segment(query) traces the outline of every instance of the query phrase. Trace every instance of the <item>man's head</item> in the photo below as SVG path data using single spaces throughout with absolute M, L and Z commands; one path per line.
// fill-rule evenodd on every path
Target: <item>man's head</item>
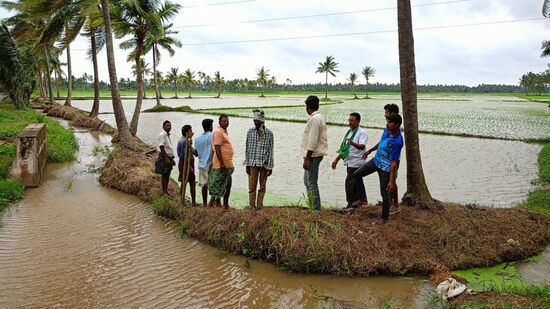
M 358 127 L 360 123 L 361 117 L 359 113 L 355 112 L 354 112 L 349 115 L 348 121 L 350 128 L 354 129 Z
M 311 115 L 311 114 L 319 109 L 319 99 L 317 96 L 311 95 L 307 97 L 305 101 L 306 106 L 306 110 L 309 115 Z
M 202 126 L 204 131 L 207 132 L 211 132 L 213 129 L 213 119 L 204 119 L 202 122 Z
M 187 137 L 189 133 L 192 133 L 192 129 L 191 125 L 184 125 L 181 130 L 182 134 L 182 136 Z
M 167 132 L 168 134 L 171 130 L 171 122 L 167 120 L 163 122 L 163 130 Z
M 386 116 L 387 126 L 388 130 L 392 131 L 393 132 L 397 131 L 402 123 L 402 118 L 399 114 L 395 113 L 393 113 Z
M 391 103 L 393 104 L 386 104 L 384 107 L 385 116 L 387 116 L 392 113 L 399 114 L 399 106 L 395 104 Z
M 228 115 L 224 114 L 223 114 L 219 116 L 219 126 L 223 128 L 223 129 L 227 129 L 229 125 L 229 120 Z
M 263 111 L 256 109 L 254 110 L 253 111 L 253 121 L 255 125 L 256 128 L 260 128 L 265 122 L 265 116 Z

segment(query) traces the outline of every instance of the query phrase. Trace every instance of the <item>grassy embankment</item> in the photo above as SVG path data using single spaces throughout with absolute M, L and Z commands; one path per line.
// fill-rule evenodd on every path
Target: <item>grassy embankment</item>
M 4 212 L 8 205 L 22 197 L 24 193 L 24 187 L 21 183 L 8 179 L 8 175 L 14 158 L 16 154 L 16 146 L 13 140 L 19 132 L 30 123 L 36 123 L 41 122 L 46 124 L 48 149 L 48 162 L 60 162 L 73 160 L 78 146 L 74 134 L 56 122 L 47 118 L 43 115 L 29 109 L 25 110 L 16 110 L 13 105 L 5 104 L 0 104 L 0 213 Z

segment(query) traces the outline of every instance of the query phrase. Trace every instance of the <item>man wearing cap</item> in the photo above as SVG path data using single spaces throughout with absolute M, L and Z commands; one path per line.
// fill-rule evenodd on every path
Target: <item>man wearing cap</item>
M 304 182 L 308 193 L 308 197 L 312 197 L 312 206 L 315 211 L 320 212 L 321 206 L 321 202 L 318 184 L 319 166 L 328 149 L 327 128 L 325 121 L 319 111 L 319 97 L 311 95 L 307 97 L 305 101 L 306 107 L 306 111 L 309 116 L 302 135 L 302 141 L 301 150 L 303 158 Z
M 253 121 L 255 126 L 247 131 L 245 158 L 244 164 L 246 168 L 246 172 L 248 176 L 249 190 L 249 207 L 253 210 L 261 209 L 263 206 L 263 201 L 266 190 L 266 185 L 267 179 L 272 173 L 274 162 L 273 158 L 274 140 L 272 131 L 265 127 L 265 121 L 264 112 L 260 110 L 253 110 Z M 259 190 L 256 189 L 259 181 Z

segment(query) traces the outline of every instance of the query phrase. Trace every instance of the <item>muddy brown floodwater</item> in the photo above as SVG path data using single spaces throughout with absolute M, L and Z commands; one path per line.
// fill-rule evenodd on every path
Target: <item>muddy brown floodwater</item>
M 248 261 L 242 256 L 232 256 L 192 239 L 179 237 L 173 224 L 154 215 L 149 206 L 134 197 L 100 186 L 97 181 L 97 175 L 89 172 L 91 164 L 98 166 L 102 159 L 91 156 L 93 146 L 108 144 L 111 137 L 85 132 L 77 132 L 80 148 L 77 161 L 63 164 L 48 164 L 44 184 L 40 187 L 27 190 L 24 199 L 7 213 L 0 228 L 0 308 L 103 308 L 107 307 L 180 308 L 367 308 L 378 307 L 387 302 L 424 307 L 427 297 L 422 296 L 427 289 L 419 278 L 376 277 L 370 278 L 357 278 L 291 274 L 277 269 L 270 264 L 258 261 Z

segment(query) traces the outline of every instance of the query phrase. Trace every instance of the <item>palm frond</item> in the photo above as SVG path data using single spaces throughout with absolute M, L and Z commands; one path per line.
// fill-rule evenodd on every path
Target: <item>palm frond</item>
M 544 0 L 543 4 L 542 13 L 544 17 L 546 17 L 550 18 L 550 0 Z

